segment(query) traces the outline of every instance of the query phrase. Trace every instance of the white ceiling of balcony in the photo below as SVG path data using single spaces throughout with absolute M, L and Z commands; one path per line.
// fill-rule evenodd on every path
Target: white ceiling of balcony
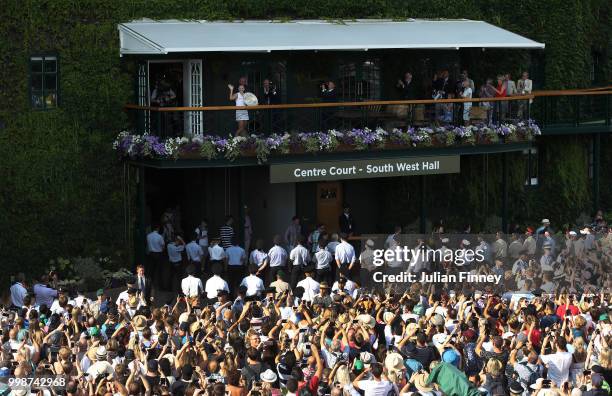
M 184 21 L 175 20 L 157 21 L 146 19 L 119 24 L 121 54 L 163 54 L 197 52 L 258 52 L 304 50 L 358 50 L 381 49 L 448 49 L 471 48 L 513 48 L 532 49 L 545 48 L 543 44 L 482 21 L 464 20 L 410 20 L 401 22 L 386 20 L 362 20 L 338 22 L 316 21 L 246 21 L 230 22 Z

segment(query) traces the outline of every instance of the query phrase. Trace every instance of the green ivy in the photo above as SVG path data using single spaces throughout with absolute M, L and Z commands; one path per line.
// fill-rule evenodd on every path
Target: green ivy
M 121 255 L 127 260 L 133 225 L 135 179 L 111 151 L 111 141 L 127 122 L 121 107 L 132 99 L 134 65 L 119 58 L 117 23 L 145 17 L 156 19 L 273 19 L 316 18 L 335 20 L 361 18 L 462 18 L 481 19 L 546 43 L 546 50 L 536 55 L 544 69 L 545 81 L 536 81 L 538 86 L 546 88 L 583 87 L 590 84 L 591 51 L 595 49 L 605 55 L 603 69 L 610 71 L 610 2 L 603 0 L 566 1 L 500 0 L 302 0 L 167 0 L 5 0 L 0 8 L 0 57 L 0 205 L 0 253 L 4 267 L 12 269 L 0 275 L 0 279 L 17 268 L 33 273 L 46 266 L 50 257 L 101 254 Z M 525 193 L 523 186 L 524 169 L 520 157 L 513 161 L 510 192 L 512 215 L 522 216 L 528 206 L 530 217 L 553 211 L 560 221 L 585 209 L 589 197 L 584 138 L 546 139 L 547 152 L 544 164 L 543 186 L 534 193 Z M 461 175 L 432 177 L 433 204 L 463 217 L 499 211 L 500 176 L 499 158 L 490 155 L 488 169 L 485 175 L 481 156 L 464 158 Z M 54 52 L 59 55 L 61 108 L 50 111 L 34 111 L 29 108 L 28 87 L 28 57 L 35 52 Z M 474 73 L 481 75 L 507 70 L 517 73 L 531 64 L 528 51 L 474 51 L 469 54 L 475 59 Z M 411 206 L 402 212 L 406 217 L 415 216 Z M 612 196 L 602 183 L 602 197 Z M 610 146 L 607 142 L 602 153 L 610 153 Z M 401 203 L 402 196 L 388 195 Z

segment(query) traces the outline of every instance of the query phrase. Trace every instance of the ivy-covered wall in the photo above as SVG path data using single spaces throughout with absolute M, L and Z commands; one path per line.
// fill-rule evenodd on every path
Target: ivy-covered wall
M 110 143 L 127 121 L 121 107 L 132 98 L 133 70 L 119 58 L 117 23 L 144 17 L 159 19 L 179 18 L 183 19 L 352 18 L 461 18 L 482 19 L 545 43 L 547 47 L 538 61 L 543 67 L 545 88 L 584 87 L 590 84 L 592 51 L 599 53 L 600 84 L 610 81 L 610 2 L 605 0 L 518 0 L 514 1 L 490 0 L 307 0 L 158 0 L 4 0 L 0 9 L 0 169 L 0 258 L 5 269 L 0 278 L 18 269 L 36 272 L 54 256 L 113 254 L 129 251 L 129 237 L 133 210 L 131 203 L 134 175 L 128 174 L 111 150 Z M 559 221 L 565 221 L 584 209 L 590 193 L 585 167 L 584 140 L 569 137 L 546 140 L 544 185 L 535 193 L 524 194 L 521 177 L 514 177 L 511 192 L 515 213 L 520 213 L 524 202 L 535 214 L 546 213 Z M 58 54 L 60 66 L 60 108 L 49 111 L 30 110 L 28 95 L 28 57 L 41 52 Z M 478 210 L 486 199 L 493 209 L 499 198 L 497 189 L 481 190 L 478 175 L 461 175 L 468 183 L 460 190 L 465 207 Z M 498 62 L 500 70 L 518 70 L 528 66 L 529 58 L 520 52 L 509 56 L 498 51 L 486 55 L 490 62 Z M 499 167 L 489 164 L 488 178 L 494 179 L 488 186 L 498 185 Z M 602 198 L 609 195 L 602 187 Z

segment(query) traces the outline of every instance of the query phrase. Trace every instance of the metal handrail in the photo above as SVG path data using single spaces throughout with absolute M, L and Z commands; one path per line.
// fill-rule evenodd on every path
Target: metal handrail
M 383 105 L 410 105 L 429 104 L 452 103 L 479 102 L 493 102 L 500 101 L 504 102 L 515 101 L 521 101 L 533 99 L 540 97 L 567 96 L 585 96 L 612 95 L 612 90 L 605 86 L 605 90 L 584 89 L 536 91 L 529 95 L 522 95 L 502 97 L 486 98 L 447 99 L 399 100 L 369 101 L 355 102 L 334 102 L 312 103 L 303 103 L 268 105 L 242 106 L 223 105 L 211 106 L 194 106 L 168 107 L 146 106 L 131 104 L 126 104 L 124 109 L 137 110 L 147 110 L 157 112 L 205 111 L 241 110 L 242 109 L 258 109 L 262 110 L 271 109 L 325 108 L 334 107 L 357 107 Z

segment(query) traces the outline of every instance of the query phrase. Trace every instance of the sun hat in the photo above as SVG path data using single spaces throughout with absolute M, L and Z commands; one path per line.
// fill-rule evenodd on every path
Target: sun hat
M 105 347 L 103 346 L 99 346 L 96 351 L 95 354 L 96 358 L 98 361 L 103 360 L 105 360 L 107 356 L 107 351 Z
M 269 383 L 273 383 L 276 382 L 277 378 L 278 378 L 276 373 L 270 369 L 266 369 L 263 373 L 260 374 L 260 379 L 265 382 Z
M 189 313 L 185 312 L 183 312 L 179 317 L 178 321 L 179 323 L 188 322 L 189 318 Z
M 445 324 L 444 317 L 440 314 L 436 313 L 431 319 L 431 323 L 435 326 L 441 326 Z
M 357 316 L 357 320 L 363 325 L 365 326 L 374 327 L 376 323 L 376 321 L 374 317 L 368 314 L 361 314 Z
M 384 364 L 388 371 L 398 371 L 403 369 L 404 367 L 403 357 L 398 353 L 397 352 L 393 352 L 391 353 L 390 353 L 386 356 Z
M 147 325 L 147 320 L 145 316 L 141 315 L 136 315 L 132 320 L 132 322 L 134 327 L 137 331 L 141 331 L 145 329 Z
M 374 359 L 373 353 L 372 355 L 371 353 L 366 351 L 367 352 L 361 352 L 359 356 L 359 360 L 362 361 L 365 367 L 369 367 L 375 360 Z
M 427 385 L 427 381 L 428 375 L 425 373 L 418 373 L 414 375 L 414 384 L 418 391 L 421 392 L 429 392 L 433 391 L 433 387 L 429 385 Z

